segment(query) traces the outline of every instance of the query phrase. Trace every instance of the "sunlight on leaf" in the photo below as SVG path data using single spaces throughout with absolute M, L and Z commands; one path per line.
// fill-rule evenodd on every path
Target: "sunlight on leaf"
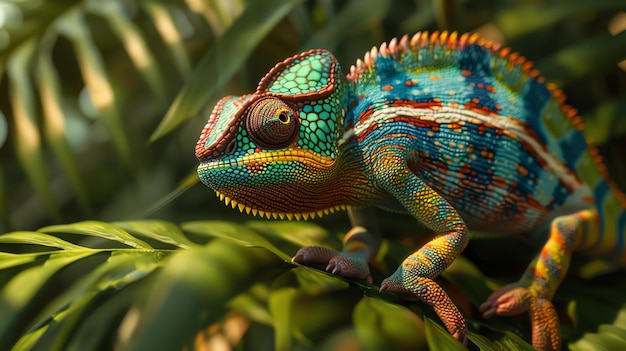
M 190 60 L 186 53 L 181 33 L 176 26 L 175 20 L 173 17 L 173 13 L 162 4 L 152 1 L 148 2 L 142 1 L 140 4 L 153 19 L 153 23 L 167 46 L 173 58 L 180 73 L 186 78 L 191 72 L 191 65 Z M 175 9 L 171 9 L 172 11 L 176 11 Z
M 86 187 L 80 173 L 76 158 L 67 141 L 66 134 L 65 115 L 69 112 L 64 109 L 63 102 L 63 97 L 60 78 L 53 64 L 52 55 L 53 48 L 58 35 L 56 31 L 48 31 L 42 39 L 37 57 L 37 67 L 39 87 L 44 123 L 44 131 L 46 136 L 46 140 L 50 145 L 72 187 L 83 210 L 87 213 L 91 213 L 91 205 L 86 191 Z
M 66 250 L 90 250 L 83 247 L 71 243 L 51 235 L 38 232 L 30 232 L 21 231 L 17 232 L 13 232 L 0 235 L 0 243 L 11 244 L 29 244 L 38 245 Z
M 127 52 L 133 63 L 155 95 L 157 101 L 163 104 L 167 103 L 169 99 L 163 75 L 156 63 L 153 54 L 144 39 L 144 35 L 128 16 L 121 2 L 117 1 L 103 2 L 98 8 L 101 15 L 105 17 L 110 25 L 122 42 Z
M 294 245 L 296 251 L 301 247 L 314 245 L 321 246 L 325 246 L 336 249 L 341 248 L 341 241 L 336 237 L 330 235 L 328 231 L 315 223 L 303 221 L 275 221 L 254 220 L 246 222 L 246 226 L 251 228 L 267 237 L 274 237 L 282 241 L 286 241 Z
M 38 255 L 13 254 L 13 253 L 0 252 L 0 271 L 8 268 L 15 267 L 35 261 L 38 257 Z
M 28 177 L 45 204 L 47 209 L 56 220 L 60 220 L 60 213 L 50 187 L 50 182 L 45 167 L 41 146 L 41 135 L 36 125 L 37 121 L 35 96 L 29 74 L 31 61 L 34 54 L 35 42 L 29 41 L 21 46 L 16 54 L 11 57 L 8 63 L 8 74 L 11 86 L 10 93 L 11 103 L 13 110 L 13 119 L 15 126 L 16 137 L 14 139 L 17 156 Z
M 66 233 L 90 236 L 97 236 L 109 240 L 119 242 L 134 248 L 143 249 L 153 249 L 150 245 L 143 241 L 134 237 L 120 227 L 108 223 L 95 221 L 85 221 L 76 223 L 64 225 L 55 225 L 42 228 L 38 231 L 49 233 Z
M 78 58 L 79 66 L 90 95 L 91 101 L 100 113 L 105 124 L 109 130 L 114 144 L 120 156 L 127 166 L 132 169 L 132 160 L 129 142 L 126 135 L 126 130 L 122 121 L 114 88 L 111 84 L 101 52 L 92 39 L 90 30 L 83 13 L 76 11 L 71 11 L 62 23 L 62 33 L 72 41 Z
M 215 238 L 222 238 L 235 241 L 247 246 L 254 246 L 266 248 L 285 260 L 290 260 L 290 256 L 275 246 L 265 238 L 254 231 L 241 225 L 232 222 L 220 221 L 197 221 L 193 222 L 188 222 L 181 225 L 182 229 L 186 232 L 192 233 L 196 235 Z
M 134 235 L 138 235 L 182 248 L 189 248 L 197 245 L 185 237 L 180 227 L 170 222 L 154 220 L 145 220 L 143 221 L 135 221 L 115 222 L 114 224 Z

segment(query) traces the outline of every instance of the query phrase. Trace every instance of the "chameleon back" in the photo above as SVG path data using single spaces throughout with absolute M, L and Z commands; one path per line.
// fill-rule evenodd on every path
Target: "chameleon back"
M 499 232 L 528 232 L 557 215 L 596 206 L 607 224 L 608 237 L 622 238 L 626 228 L 625 199 L 606 175 L 606 170 L 595 149 L 587 143 L 581 130 L 582 124 L 574 109 L 562 103 L 565 98 L 561 91 L 546 83 L 532 65 L 522 57 L 476 36 L 419 33 L 410 39 L 406 37 L 374 49 L 352 67 L 348 78 L 355 83 L 355 103 L 344 123 L 348 134 L 354 134 L 360 149 L 375 153 L 386 147 L 402 147 L 410 152 L 410 168 L 422 179 L 450 202 L 463 216 L 471 228 Z

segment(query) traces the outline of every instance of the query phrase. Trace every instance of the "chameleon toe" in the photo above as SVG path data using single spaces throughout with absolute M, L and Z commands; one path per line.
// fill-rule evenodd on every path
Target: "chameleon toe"
M 338 252 L 328 248 L 316 246 L 308 246 L 300 249 L 292 259 L 293 262 L 314 268 L 326 271 L 330 273 L 348 278 L 352 278 L 364 280 L 371 283 L 372 279 L 367 261 L 357 257 L 351 257 L 350 253 Z
M 292 262 L 298 263 L 307 266 L 323 270 L 326 268 L 329 262 L 332 258 L 338 254 L 338 252 L 334 250 L 328 248 L 317 246 L 307 246 L 298 250 L 292 259 Z

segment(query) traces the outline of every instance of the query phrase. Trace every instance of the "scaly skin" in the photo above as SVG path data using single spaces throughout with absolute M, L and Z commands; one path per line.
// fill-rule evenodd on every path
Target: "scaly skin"
M 434 231 L 434 238 L 405 259 L 395 272 L 381 283 L 381 289 L 431 305 L 451 334 L 463 343 L 467 343 L 467 327 L 460 312 L 434 280 L 455 259 L 468 243 L 469 230 L 527 237 L 543 247 L 519 281 L 497 290 L 479 308 L 485 317 L 530 312 L 534 346 L 541 350 L 560 349 L 559 321 L 551 299 L 567 271 L 572 252 L 578 250 L 621 266 L 626 265 L 624 242 L 626 235 L 626 199 L 609 179 L 596 150 L 585 141 L 577 112 L 565 104 L 562 92 L 547 83 L 526 59 L 477 36 L 442 33 L 421 33 L 374 48 L 344 76 L 335 58 L 326 50 L 312 50 L 292 57 L 274 67 L 261 81 L 255 93 L 238 97 L 225 97 L 216 105 L 196 146 L 199 177 L 228 204 L 255 215 L 303 219 L 347 207 L 354 228 L 346 235 L 342 252 L 316 247 L 304 247 L 293 257 L 294 261 L 349 277 L 372 281 L 367 262 L 374 257 L 379 243 L 373 218 L 362 208 L 372 206 L 405 211 Z

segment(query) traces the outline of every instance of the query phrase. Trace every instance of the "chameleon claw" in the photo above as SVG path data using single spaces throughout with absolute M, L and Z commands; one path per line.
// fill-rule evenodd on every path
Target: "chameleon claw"
M 521 314 L 525 312 L 529 312 L 531 321 L 532 333 L 532 345 L 539 350 L 560 350 L 560 329 L 558 316 L 553 304 L 546 298 L 538 295 L 520 283 L 513 283 L 505 286 L 492 293 L 486 301 L 479 306 L 479 310 L 483 315 L 484 318 L 489 318 L 495 315 L 502 316 L 513 316 Z
M 341 253 L 331 249 L 315 246 L 309 246 L 300 249 L 292 259 L 292 261 L 307 266 L 326 271 L 332 274 L 342 276 L 348 278 L 360 279 L 372 283 L 373 280 L 371 276 L 367 262 L 365 260 L 349 256 L 345 253 Z
M 392 276 L 384 280 L 380 289 L 381 292 L 391 292 L 396 294 L 406 300 L 416 301 L 418 300 L 432 307 L 435 312 L 441 320 L 448 331 L 454 338 L 466 346 L 468 342 L 468 329 L 463 316 L 441 287 L 435 282 L 428 278 L 418 277 L 412 282 L 410 287 L 406 287 L 401 281 Z
M 496 315 L 501 316 L 514 316 L 525 312 L 529 310 L 533 296 L 528 289 L 516 283 L 507 285 L 493 293 L 484 303 L 479 306 L 479 310 L 483 315 L 484 318 L 489 318 Z

